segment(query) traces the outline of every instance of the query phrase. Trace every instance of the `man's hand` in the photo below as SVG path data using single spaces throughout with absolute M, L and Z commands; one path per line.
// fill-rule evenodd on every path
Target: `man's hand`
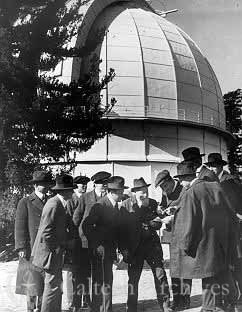
M 169 207 L 164 210 L 167 215 L 173 215 L 177 209 L 177 206 L 172 206 L 170 207 Z
M 25 249 L 20 250 L 18 252 L 18 256 L 22 258 L 26 258 L 27 252 L 27 250 Z
M 96 251 L 98 256 L 101 256 L 99 257 L 104 258 L 105 254 L 105 250 L 103 246 L 101 245 L 97 247 Z

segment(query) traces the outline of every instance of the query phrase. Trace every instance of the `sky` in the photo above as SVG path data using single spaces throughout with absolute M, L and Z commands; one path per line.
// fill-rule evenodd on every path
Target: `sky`
M 216 74 L 222 90 L 222 94 L 241 88 L 242 90 L 242 0 L 152 0 L 151 3 L 154 8 L 163 10 L 178 9 L 178 12 L 167 15 L 167 19 L 177 25 L 182 29 L 194 40 L 210 63 Z

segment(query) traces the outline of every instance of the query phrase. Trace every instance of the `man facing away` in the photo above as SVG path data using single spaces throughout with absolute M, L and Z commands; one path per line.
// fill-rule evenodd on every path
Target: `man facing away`
M 169 304 L 170 293 L 166 275 L 163 265 L 163 254 L 158 234 L 155 232 L 160 228 L 162 223 L 157 213 L 157 202 L 154 200 L 148 197 L 148 187 L 150 186 L 142 177 L 139 179 L 135 179 L 133 188 L 131 190 L 135 194 L 123 202 L 120 210 L 119 233 L 119 249 L 123 256 L 124 261 L 128 263 L 128 274 L 129 278 L 128 285 L 128 289 L 127 312 L 137 312 L 138 290 L 138 285 L 145 259 L 151 268 L 154 278 L 156 292 L 161 311 L 170 311 Z
M 236 303 L 236 289 L 230 288 L 232 276 L 231 277 L 230 266 L 232 264 L 234 252 L 233 226 L 231 222 L 230 209 L 227 204 L 223 191 L 217 182 L 209 182 L 196 178 L 196 169 L 191 161 L 179 163 L 177 168 L 178 172 L 177 176 L 182 184 L 186 189 L 180 201 L 180 208 L 176 212 L 173 228 L 171 246 L 171 276 L 181 278 L 202 278 L 202 311 L 224 311 L 224 304 L 223 300 L 226 296 L 230 296 L 230 302 Z
M 155 182 L 155 188 L 160 187 L 162 191 L 161 209 L 166 212 L 166 214 L 170 215 L 170 220 L 172 220 L 175 212 L 178 209 L 181 196 L 182 196 L 185 190 L 178 180 L 173 179 L 170 175 L 169 170 L 162 170 L 157 176 Z M 182 279 L 176 278 L 171 276 L 172 289 L 173 295 L 173 302 L 171 306 L 173 310 L 186 309 L 190 308 L 190 299 L 192 280 L 190 279 Z M 168 232 L 171 232 L 171 227 L 167 228 Z M 169 220 L 169 217 L 167 217 L 165 219 Z M 163 233 L 167 233 L 164 229 Z
M 47 199 L 47 193 L 50 186 L 53 182 L 51 174 L 45 171 L 38 170 L 33 173 L 33 177 L 30 183 L 33 184 L 34 190 L 30 195 L 20 200 L 17 207 L 15 223 L 15 248 L 18 252 L 19 256 L 29 260 L 39 226 L 42 212 L 45 203 Z M 42 296 L 29 296 L 27 293 L 27 311 L 30 312 L 36 311 L 40 311 L 41 306 Z
M 74 241 L 67 241 L 67 229 L 68 217 L 65 209 L 67 200 L 71 198 L 74 189 L 73 178 L 68 175 L 64 174 L 56 177 L 56 184 L 52 189 L 57 195 L 48 200 L 43 209 L 40 225 L 32 251 L 32 263 L 44 271 L 44 289 L 41 310 L 41 312 L 61 312 L 62 287 L 62 271 L 65 249 L 70 249 L 74 246 Z
M 82 226 L 84 235 L 87 237 L 89 247 L 91 252 L 92 274 L 92 295 L 91 312 L 112 312 L 112 294 L 113 274 L 112 269 L 113 263 L 117 258 L 116 252 L 117 244 L 117 240 L 118 218 L 119 214 L 118 203 L 122 198 L 124 189 L 128 188 L 124 184 L 124 179 L 119 176 L 114 176 L 109 179 L 107 185 L 108 193 L 92 206 L 90 213 L 84 221 Z

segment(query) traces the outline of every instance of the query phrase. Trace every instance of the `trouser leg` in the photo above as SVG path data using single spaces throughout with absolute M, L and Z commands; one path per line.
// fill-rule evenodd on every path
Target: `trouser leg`
M 63 271 L 59 270 L 57 271 L 52 273 L 48 272 L 45 273 L 45 280 L 43 296 L 42 303 L 41 312 L 60 312 L 61 310 L 62 290 L 62 272 Z
M 128 266 L 128 278 L 129 276 L 128 285 L 128 293 L 127 308 L 127 312 L 135 312 L 137 311 L 138 299 L 138 286 L 143 267 L 144 259 L 142 254 L 137 254 L 132 260 L 132 264 L 131 262 Z
M 184 309 L 191 307 L 190 306 L 190 299 L 192 283 L 192 279 L 182 279 L 181 282 L 181 303 Z
M 112 294 L 113 274 L 112 270 L 113 260 L 110 255 L 109 251 L 105 250 L 105 256 L 103 260 L 101 257 L 95 256 L 92 257 L 92 284 L 93 288 L 92 291 L 92 295 L 91 312 L 112 312 Z
M 202 300 L 202 310 L 205 311 L 224 311 L 224 306 L 223 301 L 227 302 L 228 300 L 228 296 L 230 297 L 229 301 L 233 305 L 236 301 L 236 290 L 231 287 L 231 283 L 229 282 L 232 277 L 231 272 L 227 271 L 223 272 L 221 272 L 215 276 L 207 278 L 202 279 L 202 287 L 203 291 Z
M 163 264 L 163 254 L 161 245 L 157 242 L 151 242 L 153 241 L 149 242 L 149 247 L 145 252 L 145 258 L 147 262 L 151 268 L 153 274 L 157 296 L 157 299 L 159 304 L 162 309 L 167 308 L 169 304 L 170 294 L 169 287 L 165 270 Z
M 173 301 L 174 307 L 176 307 L 180 306 L 181 300 L 181 279 L 177 278 L 171 278 L 172 288 L 173 297 Z
M 66 274 L 66 288 L 67 300 L 68 308 L 71 308 L 69 307 L 73 306 L 73 284 L 72 279 L 73 275 L 71 271 L 67 271 Z
M 36 296 L 32 296 L 28 295 L 26 296 L 27 302 L 27 311 L 30 312 L 34 311 L 34 310 L 36 307 L 36 302 L 37 298 Z

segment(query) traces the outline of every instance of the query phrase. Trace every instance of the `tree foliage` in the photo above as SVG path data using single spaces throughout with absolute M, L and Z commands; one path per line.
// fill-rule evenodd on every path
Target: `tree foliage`
M 234 174 L 238 174 L 242 175 L 242 90 L 238 89 L 228 93 L 224 95 L 224 99 L 226 115 L 226 121 L 227 129 L 235 136 L 236 140 L 235 144 L 231 147 L 228 154 L 228 158 L 230 171 Z
M 73 81 L 68 85 L 60 82 L 54 77 L 50 77 L 47 73 L 54 68 L 61 61 L 68 57 L 83 57 L 92 51 L 98 43 L 98 36 L 87 46 L 74 48 L 69 45 L 71 38 L 77 34 L 82 17 L 79 11 L 80 7 L 89 1 L 78 0 L 74 1 L 60 0 L 2 0 L 0 6 L 0 123 L 0 152 L 1 160 L 0 165 L 2 186 L 10 186 L 16 183 L 8 174 L 10 166 L 18 171 L 20 167 L 24 168 L 24 178 L 28 173 L 26 163 L 31 172 L 34 165 L 42 159 L 49 161 L 69 157 L 71 151 L 87 151 L 96 140 L 105 136 L 112 129 L 107 119 L 103 118 L 115 102 L 114 98 L 104 108 L 101 104 L 101 91 L 114 76 L 114 70 L 110 69 L 109 73 L 100 80 L 95 79 L 99 74 L 99 60 L 93 59 L 91 71 L 77 81 Z

